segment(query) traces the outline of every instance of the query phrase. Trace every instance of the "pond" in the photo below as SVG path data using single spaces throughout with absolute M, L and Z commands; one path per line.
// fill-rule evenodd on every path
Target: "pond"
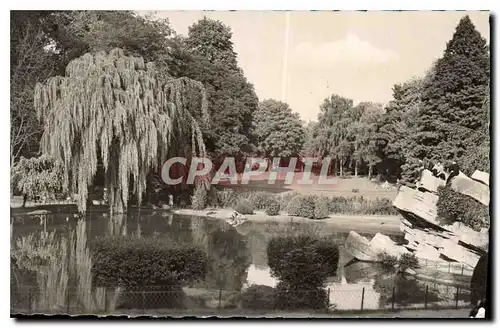
M 198 245 L 206 251 L 210 259 L 205 279 L 183 288 L 184 296 L 188 301 L 183 303 L 186 308 L 215 308 L 228 306 L 236 296 L 252 284 L 274 287 L 278 281 L 272 277 L 267 262 L 266 247 L 271 237 L 292 232 L 315 234 L 331 238 L 339 245 L 340 259 L 336 275 L 328 279 L 326 286 L 330 305 L 337 309 L 359 309 L 363 302 L 363 309 L 376 309 L 388 306 L 393 293 L 394 275 L 386 272 L 376 264 L 357 262 L 342 248 L 349 230 L 340 232 L 327 223 L 319 221 L 304 222 L 248 221 L 234 228 L 223 220 L 200 217 L 181 216 L 166 212 L 132 212 L 126 215 L 118 215 L 111 217 L 107 213 L 94 211 L 83 217 L 75 213 L 62 213 L 30 216 L 24 215 L 13 215 L 11 226 L 11 312 L 22 313 L 29 311 L 48 313 L 104 313 L 121 308 L 146 308 L 146 295 L 135 292 L 123 301 L 126 291 L 92 286 L 91 272 L 91 254 L 88 244 L 93 238 L 106 235 L 149 236 L 159 235 L 176 241 Z M 414 290 L 406 295 L 405 302 L 421 302 L 422 292 L 426 288 L 414 281 L 406 290 Z M 393 240 L 401 242 L 403 235 L 392 235 Z M 357 232 L 371 239 L 374 234 L 364 234 Z M 169 297 L 172 295 L 155 295 L 155 297 Z

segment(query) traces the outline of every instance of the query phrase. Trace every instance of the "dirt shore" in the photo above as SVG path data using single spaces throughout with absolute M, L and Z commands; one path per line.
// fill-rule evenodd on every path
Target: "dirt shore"
M 374 233 L 379 232 L 387 234 L 401 233 L 400 228 L 401 216 L 379 215 L 330 215 L 327 219 L 315 220 L 300 217 L 290 216 L 285 213 L 281 215 L 273 216 L 266 215 L 263 211 L 257 211 L 252 215 L 244 215 L 249 221 L 282 221 L 305 222 L 312 222 L 331 225 L 336 227 L 340 231 L 362 231 L 368 233 Z M 179 209 L 172 212 L 181 215 L 188 215 L 218 219 L 227 219 L 233 211 L 232 209 L 195 210 L 189 209 Z

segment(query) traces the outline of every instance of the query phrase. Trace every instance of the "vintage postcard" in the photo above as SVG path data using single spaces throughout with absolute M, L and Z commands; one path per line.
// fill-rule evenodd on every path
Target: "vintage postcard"
M 488 255 L 490 231 L 490 11 L 10 11 L 10 180 L 10 315 L 105 316 L 311 318 L 491 318 Z

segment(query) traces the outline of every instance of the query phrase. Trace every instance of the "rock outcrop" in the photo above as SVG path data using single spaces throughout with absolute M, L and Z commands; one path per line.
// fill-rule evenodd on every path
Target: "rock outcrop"
M 488 244 L 488 235 L 487 231 L 478 232 L 458 222 L 451 225 L 443 225 L 438 221 L 437 206 L 438 199 L 437 188 L 446 184 L 445 180 L 435 177 L 429 170 L 424 170 L 417 185 L 417 190 L 402 185 L 395 199 L 393 205 L 400 211 L 404 218 L 401 223 L 401 231 L 405 233 L 406 243 L 405 248 L 414 253 L 418 258 L 436 261 L 453 261 L 475 267 L 484 252 L 484 246 Z M 455 191 L 473 198 L 489 207 L 490 198 L 489 193 L 489 174 L 477 170 L 471 179 L 461 172 L 449 180 L 449 187 Z
M 345 241 L 345 250 L 358 260 L 369 262 L 375 262 L 379 261 L 378 254 L 385 253 L 392 256 L 399 257 L 403 254 L 410 252 L 403 246 L 397 245 L 391 238 L 378 232 L 370 241 L 366 238 L 353 231 L 351 231 Z

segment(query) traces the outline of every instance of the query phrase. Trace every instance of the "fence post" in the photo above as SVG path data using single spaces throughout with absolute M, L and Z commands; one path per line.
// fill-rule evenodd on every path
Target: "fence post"
M 461 274 L 463 276 L 464 269 L 464 265 L 462 263 Z
M 104 292 L 105 295 L 104 300 L 104 310 L 105 314 L 108 314 L 108 289 L 109 288 L 105 287 Z
M 395 295 L 395 286 L 393 286 L 392 293 L 392 311 L 394 311 Z
M 218 307 L 220 310 L 221 306 L 221 299 L 222 289 L 219 289 L 218 303 Z
M 66 299 L 67 299 L 66 304 L 66 312 L 68 316 L 70 313 L 70 288 L 71 287 L 67 286 Z
M 428 293 L 428 285 L 426 285 L 425 295 L 424 300 L 424 309 L 427 309 Z
M 363 286 L 362 291 L 361 306 L 361 311 L 363 311 L 364 301 L 365 288 Z
M 447 262 L 449 263 L 448 268 L 448 273 L 452 272 L 451 271 L 451 262 Z
M 425 267 L 426 266 L 427 268 L 428 264 L 428 259 L 426 257 L 425 261 L 426 260 L 425 264 L 426 263 Z
M 29 309 L 30 315 L 33 311 L 32 309 L 33 307 L 31 288 L 29 288 L 28 291 L 28 297 L 29 305 L 28 303 Z
M 144 290 L 142 292 L 142 303 L 143 311 L 147 310 L 146 309 L 146 294 Z
M 458 286 L 457 285 L 456 300 L 455 308 L 458 308 L 459 292 L 460 287 Z
M 330 288 L 328 288 L 327 291 L 327 297 L 326 308 L 326 312 L 328 313 L 330 305 Z

